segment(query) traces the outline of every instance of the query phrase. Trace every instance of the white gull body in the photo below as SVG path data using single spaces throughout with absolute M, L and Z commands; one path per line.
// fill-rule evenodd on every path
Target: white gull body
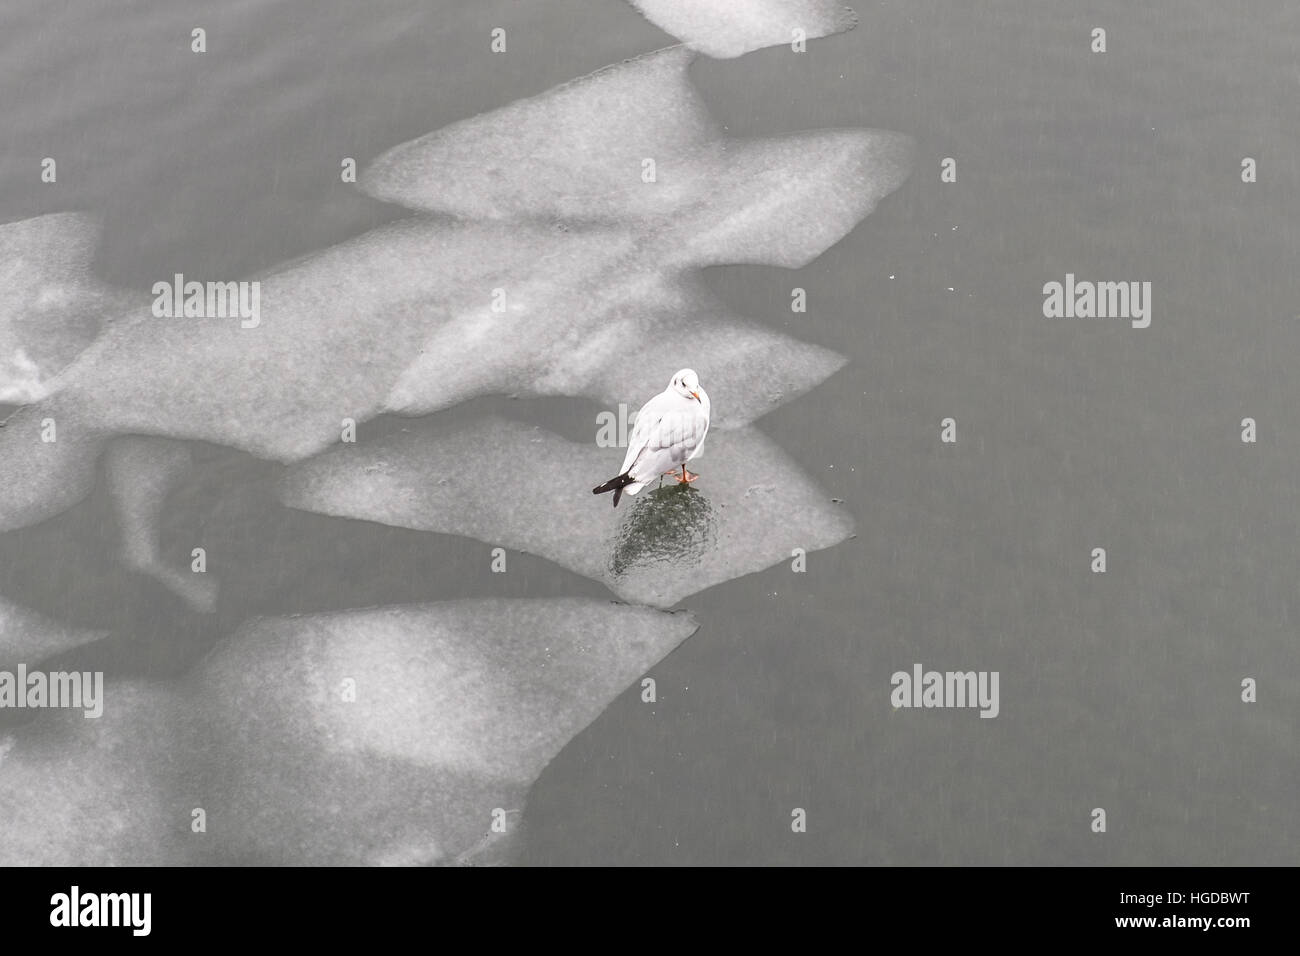
M 675 374 L 665 390 L 652 398 L 638 411 L 620 474 L 594 489 L 594 493 L 615 492 L 615 507 L 622 493 L 633 495 L 650 482 L 684 465 L 700 453 L 708 430 L 710 417 L 710 400 L 693 369 L 684 369 Z M 695 480 L 683 473 L 682 481 Z

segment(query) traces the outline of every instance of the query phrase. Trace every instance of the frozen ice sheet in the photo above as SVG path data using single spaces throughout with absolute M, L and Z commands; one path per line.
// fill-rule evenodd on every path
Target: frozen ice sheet
M 799 30 L 807 40 L 853 29 L 857 21 L 854 11 L 836 0 L 628 0 L 650 21 L 695 49 L 717 58 L 730 58 L 764 47 L 791 43 Z
M 808 552 L 833 546 L 852 534 L 852 520 L 773 443 L 754 428 L 711 434 L 705 452 L 690 465 L 702 477 L 689 489 L 668 479 L 661 489 L 647 489 L 615 510 L 590 489 L 616 472 L 624 451 L 572 442 L 541 429 L 490 417 L 453 430 L 427 421 L 375 442 L 343 447 L 288 469 L 281 485 L 281 500 L 295 508 L 414 529 L 462 535 L 536 554 L 606 584 L 618 597 L 665 608 L 700 590 L 790 559 L 796 547 Z
M 238 318 L 157 318 L 147 308 L 115 319 L 52 385 L 53 395 L 15 415 L 0 433 L 0 530 L 47 519 L 87 495 L 103 442 L 121 434 L 198 439 L 284 462 L 299 461 L 338 442 L 348 420 L 361 423 L 383 412 L 422 415 L 482 394 L 573 395 L 638 404 L 677 368 L 690 364 L 715 383 L 718 428 L 742 425 L 821 381 L 844 361 L 831 352 L 745 325 L 700 289 L 698 269 L 727 261 L 801 266 L 839 239 L 907 176 L 911 142 L 900 134 L 862 130 L 819 131 L 761 140 L 724 140 L 700 105 L 686 74 L 690 52 L 675 48 L 624 63 L 400 147 L 377 162 L 365 185 L 377 194 L 412 206 L 475 218 L 455 221 L 419 216 L 380 228 L 260 277 L 260 322 L 246 329 Z M 645 150 L 658 158 L 655 182 L 643 180 Z
M 11 670 L 20 663 L 33 667 L 46 658 L 106 636 L 106 632 L 70 627 L 0 597 L 0 670 Z
M 800 266 L 833 244 L 905 180 L 911 161 L 912 140 L 904 134 L 868 129 L 825 130 L 754 139 L 725 137 L 691 83 L 688 68 L 695 54 L 683 47 L 673 47 L 616 64 L 543 93 L 448 126 L 391 149 L 374 160 L 361 176 L 361 187 L 375 197 L 415 209 L 449 213 L 468 219 L 527 219 L 614 223 L 647 233 L 644 245 L 662 255 L 687 246 L 675 260 L 682 267 L 714 262 L 763 262 Z M 710 231 L 715 222 L 738 224 L 763 233 L 763 244 L 749 245 L 740 229 Z
M 94 217 L 77 213 L 57 213 L 0 225 L 0 402 L 20 404 L 38 400 L 47 394 L 49 381 L 93 341 L 105 319 L 129 306 L 132 296 L 99 281 L 90 271 L 100 234 L 100 224 Z
M 180 682 L 113 682 L 106 687 L 104 716 L 94 721 L 62 711 L 10 734 L 0 769 L 0 862 L 4 864 L 113 864 L 211 862 L 310 864 L 499 862 L 508 858 L 518 836 L 526 793 L 547 763 L 626 688 L 696 630 L 692 616 L 580 599 L 528 600 L 489 599 L 363 609 L 327 614 L 258 619 L 239 629 Z M 204 810 L 207 833 L 191 832 L 194 809 Z M 493 833 L 494 811 L 501 811 L 506 833 Z

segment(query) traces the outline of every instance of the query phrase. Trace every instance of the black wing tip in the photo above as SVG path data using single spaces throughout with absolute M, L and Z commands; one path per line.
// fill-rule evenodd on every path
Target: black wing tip
M 593 488 L 593 494 L 601 494 L 614 491 L 613 506 L 616 507 L 626 486 L 634 483 L 635 479 L 631 477 L 630 473 L 623 473 Z

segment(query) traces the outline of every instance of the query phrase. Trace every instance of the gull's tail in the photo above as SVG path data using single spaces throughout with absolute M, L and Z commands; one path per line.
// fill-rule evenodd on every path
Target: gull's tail
M 623 493 L 623 489 L 638 481 L 627 472 L 610 479 L 593 489 L 593 494 L 601 494 L 614 491 L 613 506 L 616 507 Z

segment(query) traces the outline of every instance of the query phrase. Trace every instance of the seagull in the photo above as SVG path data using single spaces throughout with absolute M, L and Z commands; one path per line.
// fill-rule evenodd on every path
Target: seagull
M 710 414 L 710 398 L 700 384 L 696 372 L 688 368 L 676 373 L 665 390 L 647 401 L 637 414 L 620 474 L 593 489 L 593 495 L 614 491 L 613 504 L 616 508 L 622 494 L 635 495 L 645 484 L 662 475 L 672 475 L 680 483 L 694 482 L 699 476 L 687 471 L 685 463 L 699 454 L 709 426 Z

